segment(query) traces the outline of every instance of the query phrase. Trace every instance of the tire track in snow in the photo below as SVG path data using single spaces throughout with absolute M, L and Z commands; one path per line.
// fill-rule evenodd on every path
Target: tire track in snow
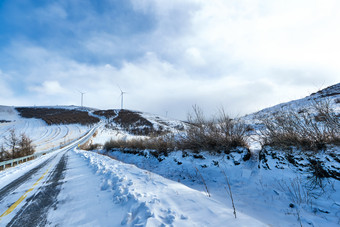
M 26 130 L 27 131 L 30 127 L 30 124 L 28 120 L 24 120 L 24 126 L 21 130 L 21 133 L 27 134 Z
M 43 147 L 47 145 L 49 145 L 53 144 L 53 143 L 60 134 L 61 133 L 61 129 L 60 126 L 57 126 L 57 127 L 53 129 L 55 130 L 51 130 L 51 133 L 48 135 L 52 135 L 48 137 L 47 136 L 46 140 L 45 140 L 39 144 L 35 145 L 38 147 L 39 145 L 39 147 Z M 47 146 L 48 149 L 49 146 Z
M 42 135 L 39 135 L 39 139 L 34 140 L 34 142 L 37 146 L 38 145 L 42 142 L 39 141 L 44 141 L 47 136 L 48 136 L 50 129 L 47 127 L 45 127 L 45 130 Z M 40 127 L 43 125 L 39 126 Z
M 61 130 L 60 126 L 57 126 L 56 130 L 54 130 L 55 133 L 53 135 L 49 140 L 49 141 L 46 142 L 51 142 L 52 141 L 60 134 Z
M 65 135 L 60 138 L 62 141 L 61 142 L 65 143 L 67 140 L 67 138 L 70 132 L 70 129 L 68 125 L 65 125 L 66 130 Z
M 49 126 L 45 126 L 45 127 L 47 131 L 43 138 L 39 139 L 34 141 L 37 146 L 38 146 L 48 143 L 50 140 L 50 138 L 53 133 L 55 129 L 53 127 Z

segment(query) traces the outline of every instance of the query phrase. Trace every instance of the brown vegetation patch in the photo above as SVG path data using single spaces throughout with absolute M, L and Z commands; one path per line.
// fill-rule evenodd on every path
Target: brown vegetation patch
M 141 126 L 151 127 L 153 126 L 151 122 L 141 116 L 138 112 L 134 112 L 127 110 L 120 110 L 117 117 L 115 118 L 115 122 L 119 124 L 124 127 L 128 127 L 131 125 L 138 126 L 136 127 Z
M 248 146 L 246 137 L 246 133 L 250 130 L 243 122 L 237 119 L 231 119 L 228 115 L 227 116 L 222 108 L 219 115 L 216 119 L 208 120 L 204 117 L 202 110 L 196 106 L 193 107 L 194 112 L 192 116 L 191 114 L 188 119 L 188 128 L 185 135 L 178 141 L 178 147 L 182 150 L 187 150 L 185 149 L 196 151 L 206 150 L 217 154 L 224 152 L 225 153 L 230 153 L 231 150 L 238 147 L 243 147 L 247 148 Z
M 261 132 L 264 139 L 264 145 L 267 145 L 279 148 L 288 149 L 292 147 L 297 147 L 303 150 L 311 150 L 316 151 L 325 149 L 327 144 L 340 145 L 340 119 L 336 114 L 329 101 L 324 102 L 317 102 L 312 106 L 314 111 L 316 114 L 305 112 L 299 114 L 291 110 L 286 112 L 283 111 L 272 118 L 268 118 L 262 119 L 262 121 L 266 127 Z
M 22 117 L 27 118 L 36 118 L 44 120 L 48 125 L 59 124 L 79 124 L 86 125 L 98 123 L 100 120 L 97 118 L 89 115 L 88 112 L 76 110 L 72 110 L 55 108 L 38 108 L 22 107 L 20 108 L 16 108 L 16 109 L 20 114 Z
M 113 120 L 117 125 L 121 126 L 121 128 L 127 131 L 132 134 L 137 135 L 158 135 L 162 134 L 162 129 L 156 130 L 154 127 L 152 123 L 148 120 L 141 116 L 139 112 L 135 112 L 127 110 L 120 110 L 117 116 Z
M 155 138 L 145 139 L 123 140 L 115 140 L 111 139 L 111 140 L 105 143 L 103 148 L 107 151 L 118 149 L 125 153 L 137 154 L 141 154 L 141 152 L 139 152 L 147 149 L 150 150 L 150 154 L 151 154 L 157 158 L 161 155 L 168 156 L 168 153 L 174 150 L 175 148 L 174 140 L 172 136 L 170 135 L 171 136 L 153 137 Z
M 102 116 L 108 119 L 112 118 L 113 117 L 117 116 L 117 110 L 110 109 L 108 110 L 99 110 L 92 113 L 99 116 Z

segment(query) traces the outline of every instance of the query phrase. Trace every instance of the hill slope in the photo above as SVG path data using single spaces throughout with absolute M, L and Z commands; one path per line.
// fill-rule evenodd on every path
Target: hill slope
M 272 107 L 266 108 L 257 112 L 247 115 L 242 118 L 248 123 L 254 123 L 259 122 L 258 119 L 270 117 L 282 111 L 288 111 L 290 110 L 296 112 L 311 111 L 314 105 L 320 103 L 325 103 L 325 102 L 329 103 L 336 113 L 340 115 L 340 83 L 331 86 L 310 95 L 304 98 L 284 103 L 279 104 Z
M 22 117 L 15 107 L 4 106 L 0 106 L 0 120 L 3 122 L 0 122 L 0 145 L 6 146 L 6 141 L 10 134 L 11 130 L 14 130 L 17 136 L 24 134 L 32 140 L 34 145 L 37 152 L 43 151 L 57 147 L 70 142 L 78 138 L 86 133 L 89 129 L 89 127 L 85 125 L 77 124 L 49 124 L 42 120 L 39 114 L 34 115 L 30 115 L 29 118 Z M 33 107 L 24 110 L 40 110 Z M 49 108 L 45 107 L 39 109 L 48 110 Z

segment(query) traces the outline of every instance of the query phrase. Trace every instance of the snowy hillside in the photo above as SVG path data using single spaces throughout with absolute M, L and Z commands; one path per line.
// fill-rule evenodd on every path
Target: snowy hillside
M 183 130 L 186 124 L 177 120 L 173 120 L 151 114 L 136 111 L 122 110 L 99 110 L 91 108 L 85 108 L 74 106 L 52 106 L 30 107 L 18 107 L 0 106 L 0 144 L 4 144 L 6 136 L 7 138 L 11 130 L 14 129 L 17 135 L 25 134 L 32 139 L 37 151 L 44 151 L 60 145 L 65 144 L 79 137 L 89 130 L 93 125 L 89 124 L 101 125 L 98 130 L 99 136 L 95 137 L 93 143 L 103 144 L 112 137 L 123 139 L 129 138 L 144 137 L 153 134 L 159 134 Z
M 61 145 L 66 144 L 73 140 L 78 138 L 86 133 L 89 129 L 89 127 L 78 124 L 67 124 L 49 125 L 41 119 L 31 118 L 25 118 L 21 117 L 14 107 L 0 106 L 0 120 L 4 122 L 0 122 L 0 144 L 4 144 L 12 129 L 14 129 L 17 136 L 21 135 L 22 133 L 26 134 L 29 138 L 33 140 L 33 144 L 37 152 L 44 151 Z
M 301 99 L 279 104 L 275 106 L 264 109 L 255 113 L 247 115 L 242 118 L 249 124 L 259 122 L 258 119 L 272 116 L 279 112 L 284 111 L 292 110 L 296 112 L 302 112 L 306 110 L 311 110 L 316 103 L 329 102 L 331 106 L 337 114 L 340 114 L 340 83 L 334 85 L 324 89 L 312 94 L 311 95 Z
M 97 130 L 97 135 L 91 139 L 91 144 L 98 144 L 102 145 L 111 139 L 120 140 L 143 139 L 149 138 L 149 136 L 157 136 L 162 135 L 168 133 L 176 133 L 180 132 L 186 128 L 186 123 L 181 121 L 167 118 L 155 115 L 148 113 L 142 113 L 137 111 L 125 110 L 122 111 L 118 110 L 106 110 L 104 111 L 96 111 L 92 113 L 96 116 L 100 116 L 103 123 Z

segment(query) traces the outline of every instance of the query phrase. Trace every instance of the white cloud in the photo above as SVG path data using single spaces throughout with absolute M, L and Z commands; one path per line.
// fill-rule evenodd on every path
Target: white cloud
M 215 3 L 204 1 L 202 9 L 193 16 L 193 25 L 196 37 L 192 40 L 188 39 L 188 42 L 194 42 L 202 48 L 204 52 L 212 53 L 216 56 L 224 56 L 235 61 L 257 64 L 265 68 L 274 67 L 302 67 L 325 68 L 339 71 L 339 67 L 336 61 L 340 48 L 340 43 L 335 41 L 340 39 L 340 32 L 337 28 L 340 18 L 338 11 L 340 2 L 334 1 L 237 1 L 212 1 Z
M 186 55 L 185 58 L 187 59 L 186 62 L 191 63 L 192 66 L 195 67 L 205 66 L 206 65 L 206 61 L 205 60 L 201 55 L 200 51 L 197 48 L 191 47 L 185 51 Z
M 58 95 L 62 94 L 66 92 L 64 88 L 60 85 L 58 81 L 44 81 L 41 85 L 37 86 L 33 86 L 29 88 L 29 90 L 37 92 L 41 94 L 48 95 Z
M 65 50 L 53 50 L 27 42 L 13 43 L 7 50 L 23 69 L 14 75 L 25 75 L 20 78 L 31 91 L 30 98 L 36 97 L 34 93 L 53 95 L 53 100 L 47 97 L 39 96 L 33 100 L 45 104 L 79 104 L 80 100 L 77 90 L 87 91 L 84 97 L 85 105 L 101 108 L 119 108 L 120 104 L 118 84 L 126 91 L 125 102 L 127 108 L 163 114 L 167 110 L 171 116 L 183 119 L 193 104 L 199 104 L 209 115 L 222 105 L 233 114 L 244 114 L 281 102 L 303 97 L 323 86 L 327 86 L 339 82 L 340 66 L 338 62 L 340 50 L 340 33 L 337 27 L 340 22 L 340 1 L 302 1 L 282 0 L 274 1 L 246 0 L 242 1 L 228 0 L 153 1 L 137 0 L 132 3 L 136 11 L 153 15 L 156 22 L 155 29 L 125 39 L 107 31 L 94 32 L 79 41 L 88 55 L 99 60 L 95 63 L 87 60 L 82 62 L 74 58 Z M 51 8 L 53 15 L 67 18 L 67 14 L 56 8 Z M 120 64 L 116 64 L 108 59 L 114 56 L 120 56 Z M 138 51 L 139 55 L 129 58 L 130 54 Z M 97 19 L 91 13 L 91 20 Z

